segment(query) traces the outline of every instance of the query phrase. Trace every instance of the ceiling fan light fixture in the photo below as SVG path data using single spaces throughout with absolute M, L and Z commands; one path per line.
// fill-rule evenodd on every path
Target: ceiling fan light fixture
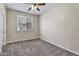
M 33 5 L 31 5 L 31 10 L 34 10 L 35 8 L 35 6 Z
M 35 10 L 36 9 L 39 7 L 35 6 Z
M 31 5 L 31 10 L 34 10 L 38 8 L 38 6 L 36 5 Z
M 43 3 L 32 3 L 30 9 L 29 7 L 28 11 L 33 10 L 35 10 L 40 11 L 40 10 L 39 6 L 43 6 L 47 4 Z

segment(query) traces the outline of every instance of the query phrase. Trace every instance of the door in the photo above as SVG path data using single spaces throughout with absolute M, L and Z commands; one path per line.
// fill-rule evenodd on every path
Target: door
M 2 52 L 3 40 L 3 15 L 0 11 L 0 52 Z

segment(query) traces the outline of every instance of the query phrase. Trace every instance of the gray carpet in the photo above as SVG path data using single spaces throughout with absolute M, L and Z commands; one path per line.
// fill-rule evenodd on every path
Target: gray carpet
M 0 54 L 2 56 L 77 56 L 77 55 L 67 51 L 61 48 L 55 46 L 51 44 L 39 39 L 34 39 L 36 40 L 31 40 L 19 42 L 7 44 L 7 45 L 3 47 L 3 52 L 4 53 Z

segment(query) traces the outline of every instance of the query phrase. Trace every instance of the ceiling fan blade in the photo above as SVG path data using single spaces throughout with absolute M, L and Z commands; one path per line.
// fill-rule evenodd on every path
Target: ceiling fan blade
M 37 3 L 38 7 L 39 6 L 47 5 L 45 3 Z
M 30 11 L 32 8 L 31 7 L 27 10 Z
M 41 9 L 37 8 L 38 11 L 41 11 L 39 10 Z
M 34 7 L 35 5 L 42 6 L 47 4 L 44 3 L 33 3 Z

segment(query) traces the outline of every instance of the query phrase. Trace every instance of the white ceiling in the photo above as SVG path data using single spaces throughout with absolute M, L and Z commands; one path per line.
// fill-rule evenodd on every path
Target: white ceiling
M 40 11 L 35 10 L 29 11 L 26 10 L 32 5 L 29 3 L 5 3 L 5 6 L 8 8 L 20 11 L 33 14 L 40 15 L 42 14 L 55 5 L 55 4 L 51 3 L 47 3 L 45 4 L 47 5 L 43 6 L 38 7 L 40 8 Z

